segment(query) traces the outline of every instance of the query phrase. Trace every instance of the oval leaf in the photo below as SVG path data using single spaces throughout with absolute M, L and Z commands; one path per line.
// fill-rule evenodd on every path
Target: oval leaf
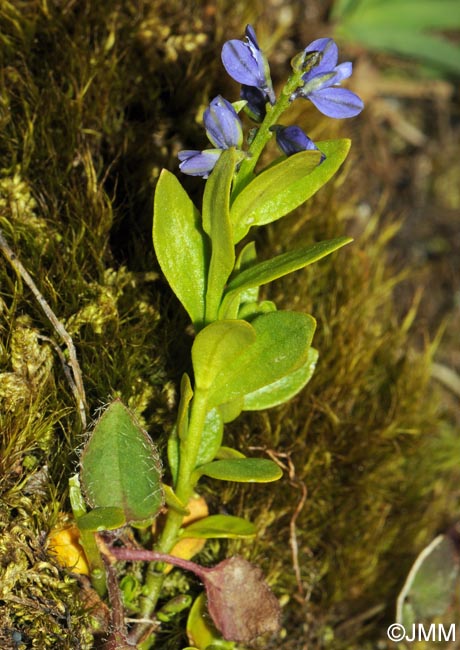
M 206 249 L 205 237 L 200 224 L 200 215 L 177 178 L 167 170 L 163 170 L 157 184 L 154 203 L 153 240 L 158 262 L 168 282 L 176 295 L 189 314 L 193 323 L 199 327 L 204 322 L 205 310 L 205 298 L 208 261 L 208 253 Z
M 81 460 L 81 482 L 89 504 L 94 508 L 107 507 L 122 508 L 126 523 L 136 523 L 151 520 L 157 515 L 163 503 L 163 494 L 160 481 L 161 473 L 161 466 L 156 448 L 145 431 L 138 425 L 133 416 L 120 400 L 115 400 L 106 410 L 96 424 L 84 449 Z
M 279 163 L 262 172 L 251 181 L 236 198 L 231 208 L 230 215 L 234 230 L 234 243 L 238 242 L 248 233 L 250 226 L 270 223 L 280 218 L 302 203 L 305 199 L 295 196 L 292 189 L 296 183 L 306 178 L 321 161 L 321 151 L 302 151 L 283 160 Z
M 311 316 L 294 312 L 278 311 L 258 316 L 251 322 L 256 335 L 256 341 L 237 355 L 233 354 L 227 357 L 227 363 L 222 365 L 220 373 L 214 373 L 214 380 L 208 384 L 209 395 L 208 400 L 209 406 L 217 406 L 234 400 L 267 386 L 298 369 L 306 363 L 316 323 Z M 242 321 L 232 321 L 237 324 Z
M 201 539 L 220 538 L 251 538 L 255 536 L 257 531 L 256 526 L 250 522 L 242 518 L 228 515 L 211 515 L 211 516 L 201 519 L 189 525 L 182 530 L 182 537 L 187 538 L 197 538 Z
M 197 389 L 208 391 L 217 377 L 224 377 L 228 368 L 256 339 L 256 334 L 253 328 L 249 323 L 239 320 L 220 320 L 212 323 L 203 329 L 196 337 L 192 349 L 192 358 L 195 375 L 195 385 Z
M 272 461 L 267 459 L 247 458 L 237 459 L 220 460 L 209 463 L 198 468 L 196 472 L 201 475 L 220 480 L 225 480 L 237 482 L 259 482 L 263 483 L 277 480 L 282 477 L 282 472 L 278 465 Z
M 275 382 L 252 393 L 245 395 L 243 399 L 243 410 L 248 411 L 261 410 L 277 406 L 286 402 L 296 395 L 310 380 L 314 372 L 318 356 L 318 351 L 311 347 L 308 352 L 307 361 L 299 369 Z

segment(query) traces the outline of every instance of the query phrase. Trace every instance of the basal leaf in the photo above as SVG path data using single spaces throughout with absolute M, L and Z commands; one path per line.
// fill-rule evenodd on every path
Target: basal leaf
M 208 258 L 205 239 L 200 223 L 200 215 L 177 178 L 167 170 L 162 170 L 156 189 L 154 203 L 153 240 L 158 262 L 170 286 L 187 311 L 194 325 L 201 326 L 204 321 Z
M 234 230 L 234 243 L 239 242 L 247 233 L 251 226 L 270 223 L 278 219 L 303 203 L 305 199 L 293 190 L 297 183 L 306 178 L 319 164 L 322 154 L 318 151 L 303 151 L 284 159 L 279 163 L 262 172 L 249 183 L 236 198 L 231 206 L 230 217 Z
M 318 352 L 314 348 L 310 348 L 308 352 L 307 360 L 301 367 L 290 374 L 283 377 L 277 381 L 243 397 L 243 410 L 260 410 L 270 408 L 285 403 L 297 394 L 310 380 L 314 372 L 318 356 Z
M 257 531 L 256 526 L 250 522 L 242 518 L 228 515 L 212 515 L 189 524 L 186 528 L 182 529 L 182 536 L 202 539 L 219 538 L 250 538 L 255 536 Z
M 312 316 L 300 313 L 281 311 L 277 311 L 257 316 L 251 324 L 257 340 L 243 350 L 238 350 L 239 354 L 228 354 L 225 364 L 221 364 L 218 372 L 213 372 L 213 381 L 209 381 L 207 385 L 209 392 L 208 403 L 210 407 L 231 402 L 243 396 L 273 383 L 296 370 L 306 363 L 316 323 Z M 223 323 L 232 321 L 219 321 Z M 233 321 L 239 323 L 244 321 Z
M 237 160 L 235 148 L 231 148 L 223 152 L 219 158 L 214 169 L 206 183 L 203 199 L 203 228 L 210 238 L 211 242 L 211 254 L 206 295 L 206 322 L 211 322 L 216 319 L 218 310 L 225 285 L 235 264 L 235 253 L 233 243 L 233 233 L 230 221 L 229 210 L 230 191 Z
M 160 461 L 156 448 L 145 431 L 138 425 L 133 416 L 120 400 L 114 400 L 105 411 L 96 424 L 82 454 L 80 478 L 88 503 L 95 508 L 121 508 L 127 523 L 137 523 L 152 520 L 158 513 L 163 503 L 163 494 L 160 481 L 161 475 Z
M 99 507 L 90 511 L 78 519 L 77 524 L 79 529 L 85 531 L 99 532 L 106 530 L 112 530 L 120 528 L 126 524 L 126 520 L 124 514 L 123 509 L 114 507 Z
M 195 376 L 195 388 L 208 392 L 218 376 L 222 381 L 226 373 L 244 352 L 250 346 L 255 342 L 256 334 L 253 328 L 249 323 L 239 320 L 220 320 L 212 323 L 203 329 L 197 336 L 192 347 L 192 358 Z
M 282 472 L 278 465 L 272 461 L 267 459 L 249 458 L 238 459 L 218 460 L 202 466 L 195 470 L 197 474 L 220 480 L 225 480 L 237 482 L 259 482 L 263 483 L 270 482 L 277 480 L 282 477 Z
M 258 287 L 306 266 L 319 260 L 336 250 L 351 242 L 352 238 L 340 237 L 335 239 L 320 242 L 301 249 L 290 251 L 268 260 L 255 264 L 236 274 L 228 284 L 221 310 L 224 318 L 226 311 L 232 304 L 240 292 L 246 291 L 254 287 Z

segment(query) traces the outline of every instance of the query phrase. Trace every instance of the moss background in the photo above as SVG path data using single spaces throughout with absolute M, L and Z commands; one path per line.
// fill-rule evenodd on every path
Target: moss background
M 459 519 L 458 395 L 451 380 L 447 391 L 431 379 L 447 367 L 460 369 L 457 345 L 459 234 L 458 154 L 459 114 L 451 83 L 442 80 L 431 93 L 409 63 L 341 47 L 341 59 L 356 58 L 355 89 L 366 98 L 366 111 L 354 120 L 339 123 L 324 119 L 306 103 L 292 108 L 291 117 L 317 139 L 350 135 L 355 145 L 345 169 L 301 211 L 257 235 L 262 258 L 303 242 L 350 233 L 357 237 L 353 246 L 271 287 L 268 294 L 281 307 L 309 311 L 319 319 L 315 345 L 321 352 L 317 372 L 306 390 L 291 403 L 267 413 L 247 416 L 229 427 L 228 436 L 245 451 L 276 456 L 287 469 L 282 484 L 253 487 L 206 487 L 210 508 L 253 517 L 263 532 L 256 544 L 221 546 L 212 543 L 203 560 L 212 561 L 236 547 L 263 567 L 284 603 L 283 636 L 273 645 L 288 650 L 386 648 L 385 628 L 394 620 L 394 601 L 415 556 L 437 534 Z M 271 61 L 275 83 L 285 79 L 290 56 L 315 38 L 332 33 L 324 3 L 163 0 L 78 0 L 3 0 L 0 4 L 0 228 L 75 343 L 82 368 L 90 415 L 116 395 L 135 411 L 161 449 L 174 416 L 179 378 L 187 363 L 191 340 L 187 319 L 159 272 L 150 241 L 153 190 L 161 167 L 177 170 L 177 150 L 204 146 L 204 134 L 196 115 L 217 92 L 236 100 L 236 86 L 222 74 L 219 53 L 224 39 L 241 36 L 245 23 L 253 22 Z M 82 582 L 59 567 L 46 550 L 46 536 L 62 511 L 68 511 L 67 480 L 76 468 L 84 434 L 56 346 L 62 345 L 31 293 L 3 257 L 0 266 L 0 640 L 1 648 L 92 648 L 95 644 L 87 601 L 91 594 Z M 178 649 L 186 645 L 180 621 L 159 636 L 158 647 Z M 417 84 L 411 97 L 389 84 L 384 72 L 392 67 Z M 297 586 L 291 547 L 295 535 L 298 544 L 302 591 Z M 197 198 L 201 179 L 183 179 L 188 190 Z M 417 307 L 417 286 L 428 288 Z M 439 345 L 441 323 L 446 333 Z

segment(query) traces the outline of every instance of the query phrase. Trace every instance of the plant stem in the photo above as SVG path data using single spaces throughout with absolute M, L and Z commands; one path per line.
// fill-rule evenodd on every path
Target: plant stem
M 200 578 L 204 579 L 209 570 L 189 560 L 187 560 L 163 553 L 141 549 L 135 549 L 115 547 L 110 547 L 110 553 L 116 560 L 125 561 L 147 561 L 167 563 L 184 569 L 192 572 Z
M 296 70 L 291 76 L 290 76 L 279 97 L 273 106 L 268 106 L 266 115 L 258 130 L 257 134 L 250 146 L 248 152 L 248 157 L 244 159 L 235 178 L 232 193 L 232 201 L 239 194 L 250 181 L 253 176 L 255 167 L 264 148 L 268 141 L 273 135 L 269 128 L 276 123 L 283 112 L 288 108 L 292 94 L 303 84 L 301 75 L 305 74 L 305 69 Z
M 177 483 L 175 490 L 177 496 L 182 503 L 187 504 L 193 492 L 194 484 L 192 477 L 196 464 L 201 441 L 202 432 L 207 411 L 207 394 L 197 390 L 192 398 L 190 419 L 187 434 L 180 444 L 179 469 Z M 164 578 L 164 573 L 158 570 L 158 560 L 152 560 L 148 566 L 144 589 L 144 595 L 141 600 L 140 607 L 140 618 L 147 619 L 152 615 L 159 597 Z M 160 553 L 166 553 L 170 552 L 178 540 L 183 518 L 182 514 L 170 509 L 166 519 L 165 526 L 154 549 Z M 143 635 L 148 626 L 140 622 L 130 635 L 130 640 L 138 641 Z M 149 638 L 139 644 L 139 650 L 147 650 L 152 646 L 153 640 L 150 634 Z

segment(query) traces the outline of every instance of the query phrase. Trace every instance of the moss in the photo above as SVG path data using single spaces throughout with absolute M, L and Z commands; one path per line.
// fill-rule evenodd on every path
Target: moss
M 191 342 L 185 316 L 157 271 L 150 238 L 153 186 L 162 166 L 174 168 L 177 149 L 203 145 L 203 135 L 195 117 L 209 97 L 223 91 L 218 48 L 233 28 L 235 34 L 262 9 L 260 3 L 117 0 L 102 3 L 34 0 L 26 2 L 3 2 L 0 9 L 2 68 L 0 104 L 0 228 L 55 312 L 71 334 L 81 363 L 90 415 L 111 397 L 122 396 L 162 447 L 174 416 L 178 381 L 187 361 Z M 429 382 L 432 348 L 417 350 L 411 342 L 412 315 L 402 318 L 392 296 L 399 279 L 391 271 L 387 254 L 394 226 L 382 226 L 376 216 L 351 247 L 273 287 L 269 295 L 282 307 L 310 311 L 319 319 L 315 345 L 320 351 L 319 367 L 309 387 L 289 405 L 238 420 L 227 435 L 249 453 L 262 454 L 268 448 L 291 473 L 277 486 L 206 488 L 211 506 L 245 513 L 259 523 L 261 535 L 256 545 L 239 544 L 238 549 L 263 563 L 278 594 L 286 596 L 283 648 L 361 648 L 379 638 L 385 617 L 391 618 L 395 596 L 416 551 L 459 512 L 451 488 L 458 476 L 458 444 Z M 45 536 L 62 510 L 68 510 L 67 480 L 75 468 L 84 433 L 56 346 L 64 347 L 25 285 L 6 264 L 0 265 L 0 418 L 1 442 L 0 639 L 4 648 L 13 647 L 19 633 L 28 648 L 92 648 L 92 626 L 81 583 L 58 567 L 45 550 Z M 349 176 L 341 175 L 309 207 L 258 237 L 263 257 L 304 240 L 332 237 L 358 226 L 348 218 L 357 211 L 360 195 L 348 187 L 360 185 L 356 162 Z M 272 44 L 282 35 L 278 12 L 270 8 L 260 22 Z M 295 529 L 299 550 L 299 562 L 306 598 L 297 596 L 290 544 Z M 179 622 L 158 641 L 179 648 Z M 209 546 L 202 557 L 208 564 L 226 549 L 216 543 Z M 286 42 L 277 62 L 282 75 L 293 44 Z M 304 485 L 308 498 L 293 527 L 293 515 Z M 318 123 L 314 137 L 334 137 L 333 127 Z M 197 195 L 202 181 L 188 179 L 187 188 Z M 171 577 L 170 594 L 177 594 L 178 576 Z

